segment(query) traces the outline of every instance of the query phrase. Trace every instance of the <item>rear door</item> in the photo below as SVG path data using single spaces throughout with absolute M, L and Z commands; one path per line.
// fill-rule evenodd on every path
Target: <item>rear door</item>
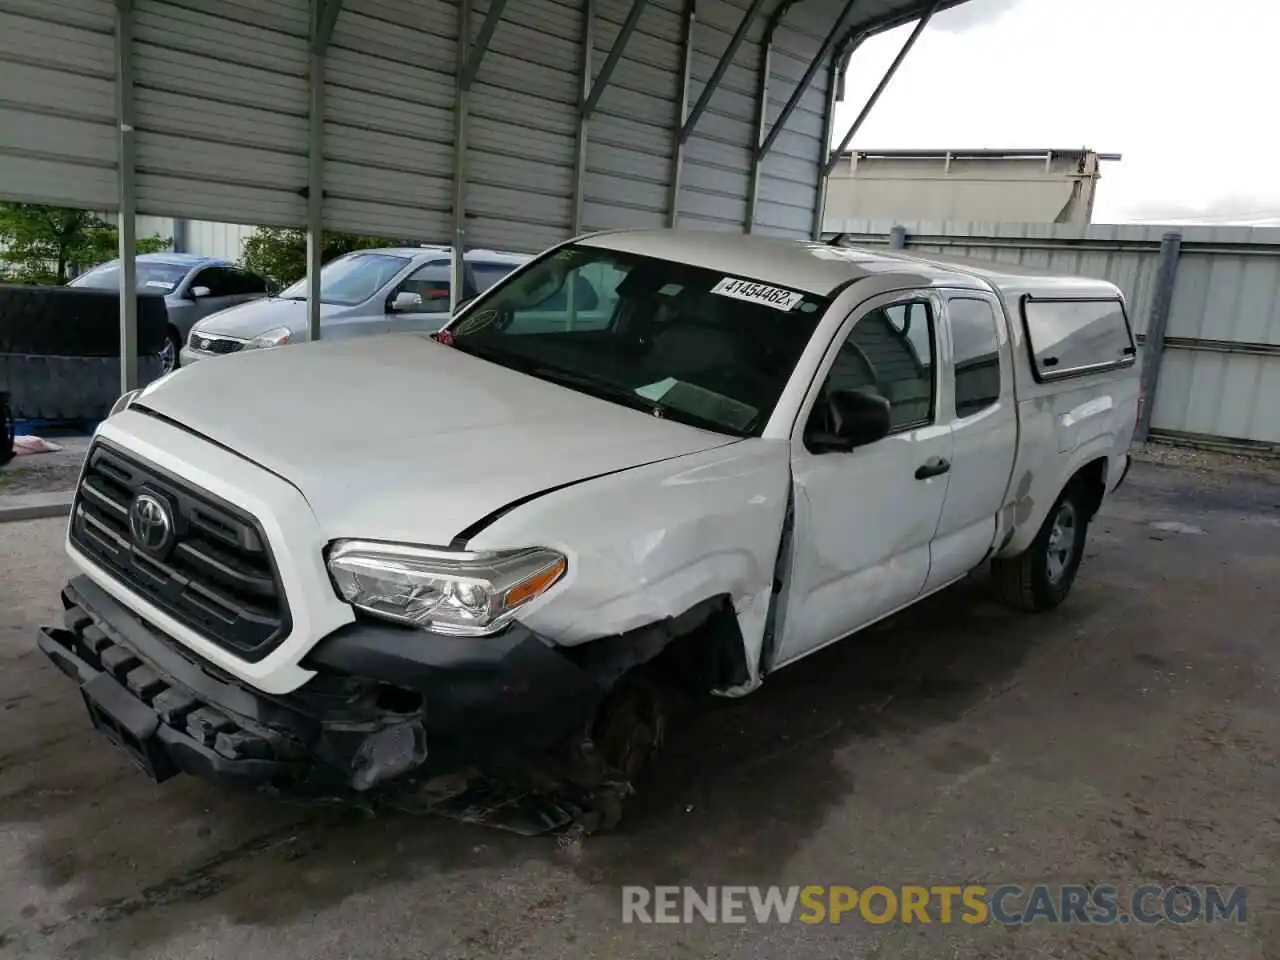
M 860 306 L 845 322 L 808 397 L 792 443 L 794 511 L 790 572 L 775 661 L 777 667 L 817 649 L 907 605 L 919 596 L 929 576 L 930 546 L 945 502 L 952 439 L 942 386 L 941 368 L 946 361 L 945 342 L 936 333 L 942 301 L 930 291 L 878 297 Z M 871 392 L 890 400 L 891 433 L 880 440 L 847 452 L 815 452 L 804 442 L 813 418 L 823 410 L 823 399 L 832 389 Z
M 951 468 L 944 507 L 932 548 L 931 566 L 926 591 L 936 589 L 966 574 L 985 559 L 996 537 L 997 518 L 1009 484 L 1018 442 L 1017 417 L 1008 331 L 994 297 L 979 292 L 957 291 L 945 294 L 943 332 L 950 341 L 949 360 L 944 366 L 947 402 L 940 421 L 949 425 L 952 436 Z

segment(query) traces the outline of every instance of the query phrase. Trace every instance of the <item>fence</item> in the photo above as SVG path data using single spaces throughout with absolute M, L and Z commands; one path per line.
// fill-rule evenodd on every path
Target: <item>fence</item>
M 829 218 L 824 225 L 824 238 L 845 233 L 844 244 L 903 247 L 915 253 L 1007 265 L 1024 270 L 1095 277 L 1112 281 L 1124 291 L 1142 350 L 1151 436 L 1234 446 L 1280 448 L 1280 228 L 1101 226 L 912 222 Z

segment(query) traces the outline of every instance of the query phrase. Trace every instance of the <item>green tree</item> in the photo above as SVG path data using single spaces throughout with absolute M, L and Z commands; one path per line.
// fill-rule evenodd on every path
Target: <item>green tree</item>
M 258 227 L 245 242 L 241 262 L 244 267 L 274 280 L 283 287 L 302 278 L 306 272 L 306 231 L 294 228 Z M 325 231 L 321 258 L 324 263 L 353 250 L 388 246 L 395 243 L 384 238 L 337 233 Z
M 118 232 L 115 226 L 84 210 L 23 203 L 0 203 L 0 275 L 11 282 L 41 284 L 65 284 L 73 267 L 83 269 L 114 258 L 118 255 Z M 137 253 L 157 252 L 170 247 L 171 239 L 155 236 L 137 239 Z

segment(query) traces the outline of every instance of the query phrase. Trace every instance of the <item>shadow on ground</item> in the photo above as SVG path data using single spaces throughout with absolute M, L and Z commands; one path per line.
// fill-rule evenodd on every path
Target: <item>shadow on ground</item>
M 790 855 L 820 827 L 829 808 L 859 788 L 855 774 L 839 762 L 838 753 L 859 738 L 900 735 L 955 718 L 1004 689 L 1035 638 L 1022 617 L 990 603 L 977 583 L 964 583 L 873 629 L 862 643 L 837 644 L 780 673 L 753 696 L 740 700 L 701 700 L 679 717 L 620 829 L 568 845 L 549 838 L 529 839 L 430 817 L 295 807 L 264 796 L 237 794 L 186 778 L 153 787 L 84 728 L 69 689 L 50 707 L 69 727 L 50 747 L 58 755 L 77 754 L 77 762 L 39 766 L 24 788 L 0 795 L 0 819 L 41 823 L 28 863 L 44 886 L 70 891 L 68 915 L 42 928 L 43 937 L 70 923 L 88 922 L 110 941 L 114 926 L 133 950 L 218 915 L 239 923 L 273 925 L 314 913 L 347 898 L 430 871 L 441 875 L 540 860 L 572 869 L 591 884 L 697 882 L 715 878 L 768 884 Z M 147 923 L 119 923 L 146 913 Z M 1062 616 L 1088 616 L 1079 608 Z

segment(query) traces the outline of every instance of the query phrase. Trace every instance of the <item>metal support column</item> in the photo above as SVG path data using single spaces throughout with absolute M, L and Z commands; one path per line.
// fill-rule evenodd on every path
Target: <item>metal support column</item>
M 324 234 L 323 213 L 324 187 L 324 118 L 325 56 L 341 7 L 341 0 L 312 0 L 310 29 L 311 39 L 308 66 L 308 166 L 306 226 L 307 341 L 315 341 L 321 339 L 321 311 L 320 276 L 323 265 Z
M 468 89 L 463 81 L 470 50 L 470 0 L 457 0 L 457 46 L 456 50 L 457 68 L 455 91 L 454 118 L 453 213 L 452 219 L 450 313 L 456 312 L 465 284 L 465 247 L 466 157 L 468 108 Z
M 936 1 L 920 19 L 876 87 L 871 94 L 839 145 L 830 155 L 823 171 L 824 177 L 829 175 L 842 154 L 865 121 L 901 65 L 927 26 L 940 4 L 939 0 Z
M 582 0 L 582 26 L 581 55 L 579 61 L 580 87 L 580 101 L 576 148 L 576 157 L 573 178 L 573 193 L 570 235 L 577 237 L 582 231 L 585 181 L 588 145 L 588 116 L 586 105 L 591 93 L 595 14 L 595 0 Z
M 821 150 L 825 150 L 831 139 L 834 123 L 835 108 L 838 97 L 843 59 L 846 52 L 844 48 L 847 39 L 837 47 L 828 68 L 828 84 L 821 139 Z M 829 177 L 819 174 L 818 187 L 811 228 L 811 240 L 818 241 L 822 240 L 823 224 Z
M 1142 349 L 1140 380 L 1143 402 L 1133 440 L 1137 443 L 1145 443 L 1150 431 L 1166 334 L 1174 293 L 1182 236 L 1179 231 L 1169 231 L 1162 236 L 1159 259 L 1151 308 Z
M 889 236 L 889 248 L 895 250 L 901 250 L 905 249 L 907 235 L 905 226 L 900 225 L 896 225 L 891 228 Z
M 137 323 L 135 147 L 133 72 L 133 0 L 116 0 L 115 21 L 116 108 L 117 112 L 118 255 L 120 264 L 119 307 L 120 342 L 120 389 L 122 394 L 139 386 Z
M 693 39 L 696 22 L 696 0 L 686 0 L 685 13 L 685 25 L 682 54 L 682 67 L 678 109 L 676 123 L 681 132 L 677 136 L 674 146 L 672 168 L 670 176 L 667 206 L 667 226 L 672 229 L 678 225 L 679 201 L 681 191 L 685 142 L 682 132 L 689 114 L 689 99 L 692 77 L 692 65 L 694 52 Z
M 576 235 L 581 232 L 583 197 L 589 122 L 622 56 L 648 0 L 633 0 L 630 10 L 609 51 L 598 75 L 592 80 L 591 70 L 595 25 L 595 0 L 584 0 L 583 50 L 580 60 L 581 87 L 577 141 L 577 160 L 575 166 L 573 184 L 573 216 L 572 233 Z
M 323 264 L 323 176 L 324 54 L 313 49 L 309 57 L 309 107 L 306 251 L 307 303 L 308 320 L 307 341 L 315 341 L 321 339 L 321 310 L 320 275 Z
M 454 121 L 453 213 L 453 232 L 451 260 L 450 313 L 456 311 L 465 289 L 467 161 L 469 110 L 469 93 L 506 4 L 506 0 L 492 0 L 475 42 L 471 42 L 471 0 L 458 0 L 456 27 L 457 32 Z
M 770 21 L 761 49 L 761 57 L 758 69 L 757 100 L 751 165 L 749 174 L 744 229 L 747 234 L 753 232 L 758 202 L 759 186 L 763 156 L 761 150 L 766 138 L 770 73 L 772 68 L 773 36 L 780 17 L 775 15 Z M 786 9 L 786 5 L 778 8 L 778 13 Z

